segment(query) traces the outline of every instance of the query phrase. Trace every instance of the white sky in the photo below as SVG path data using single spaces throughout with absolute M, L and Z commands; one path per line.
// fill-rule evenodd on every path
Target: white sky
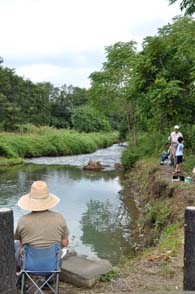
M 158 29 L 172 21 L 172 18 L 181 14 L 179 7 L 179 3 L 169 6 L 168 0 L 0 0 L 0 55 L 4 61 L 3 65 L 11 68 L 15 68 L 16 73 L 35 82 L 49 81 L 56 86 L 61 86 L 64 84 L 82 87 L 89 87 L 90 83 L 88 78 L 89 74 L 96 70 L 100 70 L 103 62 L 105 61 L 105 47 L 120 41 L 125 42 L 132 40 L 136 41 L 140 45 L 144 37 L 149 36 L 153 36 L 157 33 Z

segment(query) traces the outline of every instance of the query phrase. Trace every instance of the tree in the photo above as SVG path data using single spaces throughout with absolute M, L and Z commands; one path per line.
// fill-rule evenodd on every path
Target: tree
M 83 132 L 95 132 L 106 131 L 110 131 L 110 127 L 109 123 L 106 119 L 102 113 L 90 106 L 80 106 L 75 109 L 73 113 L 71 118 L 72 120 L 72 124 L 75 129 L 80 131 Z
M 195 64 L 195 23 L 190 17 L 176 18 L 174 24 L 169 24 L 160 29 L 157 36 L 144 38 L 143 49 L 140 53 L 134 69 L 134 85 L 139 99 L 137 99 L 137 114 L 140 125 L 150 129 L 159 129 L 162 131 L 167 128 L 178 122 L 182 123 L 195 122 L 194 114 L 195 110 L 194 88 Z
M 185 11 L 185 15 L 192 15 L 195 11 L 195 1 L 193 0 L 182 0 L 180 4 L 180 8 L 182 12 L 183 10 Z M 172 4 L 178 1 L 179 0 L 169 0 L 169 3 Z
M 54 127 L 61 128 L 72 127 L 72 125 L 71 116 L 75 108 L 88 103 L 88 92 L 86 89 L 82 88 L 64 85 L 60 88 L 55 88 L 55 95 L 53 95 L 54 93 L 53 91 L 52 94 L 50 98 L 51 114 L 51 125 L 56 126 Z
M 122 42 L 115 43 L 114 45 L 105 48 L 106 52 L 106 57 L 107 59 L 103 66 L 101 71 L 92 73 L 90 76 L 92 84 L 90 91 L 90 95 L 92 99 L 92 104 L 100 110 L 104 112 L 108 117 L 111 117 L 111 122 L 119 125 L 120 122 L 125 120 L 129 130 L 135 134 L 135 121 L 134 117 L 135 111 L 134 107 L 133 98 L 130 91 L 128 91 L 130 82 L 131 84 L 133 66 L 136 58 L 136 52 L 135 43 L 131 41 L 126 43 Z

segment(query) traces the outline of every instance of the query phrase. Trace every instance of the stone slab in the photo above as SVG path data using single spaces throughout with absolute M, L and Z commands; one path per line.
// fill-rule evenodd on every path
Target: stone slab
M 100 275 L 105 274 L 111 271 L 112 270 L 112 266 L 110 262 L 108 260 L 92 258 L 87 257 L 87 256 L 78 255 L 76 256 L 72 256 L 68 257 L 63 260 L 61 269 L 60 280 L 66 282 L 73 284 L 74 286 L 92 288 L 95 283 L 96 283 L 97 279 Z

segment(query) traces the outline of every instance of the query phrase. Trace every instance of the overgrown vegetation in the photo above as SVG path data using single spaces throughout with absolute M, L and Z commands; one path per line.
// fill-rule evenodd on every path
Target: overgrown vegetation
M 140 133 L 137 139 L 137 145 L 132 144 L 132 139 L 130 142 L 126 150 L 123 152 L 122 157 L 122 163 L 125 169 L 127 170 L 131 168 L 135 165 L 136 161 L 140 159 L 149 158 L 153 157 L 154 158 L 159 158 L 162 151 L 166 142 L 164 136 L 159 134 L 158 132 L 154 132 L 150 134 L 148 133 Z
M 0 157 L 4 158 L 2 161 L 3 163 L 6 158 L 12 160 L 12 162 L 17 161 L 21 158 L 30 157 L 46 156 L 67 155 L 86 153 L 92 152 L 99 148 L 103 148 L 110 145 L 118 140 L 118 135 L 116 132 L 108 133 L 79 133 L 75 131 L 65 130 L 59 130 L 52 128 L 47 127 L 41 128 L 37 128 L 33 126 L 23 126 L 22 130 L 25 133 L 0 133 Z
M 167 203 L 155 201 L 157 202 L 153 204 L 147 203 L 149 204 L 145 206 L 145 211 L 144 218 L 145 219 L 141 220 L 141 225 L 145 231 L 149 230 L 148 231 L 151 236 L 150 245 L 153 245 L 159 242 L 159 240 L 161 233 L 169 223 L 171 214 L 171 210 L 169 206 L 168 208 Z

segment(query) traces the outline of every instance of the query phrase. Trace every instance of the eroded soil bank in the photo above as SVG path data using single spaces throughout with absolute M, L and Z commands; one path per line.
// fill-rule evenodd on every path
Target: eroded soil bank
M 120 273 L 109 282 L 97 282 L 93 289 L 88 289 L 76 288 L 71 285 L 61 283 L 60 288 L 60 294 L 66 291 L 70 294 L 77 293 L 129 293 L 131 292 L 136 293 L 150 293 L 154 292 L 163 293 L 169 292 L 172 293 L 182 291 L 183 285 L 183 233 L 184 211 L 186 207 L 195 204 L 195 185 L 182 182 L 172 182 L 172 168 L 168 166 L 160 166 L 147 161 L 140 161 L 134 169 L 126 174 L 126 179 L 129 186 L 129 197 L 134 197 L 140 210 L 140 218 L 137 223 L 134 234 L 135 236 L 135 246 L 137 250 L 137 257 L 131 260 L 126 260 L 120 267 Z

